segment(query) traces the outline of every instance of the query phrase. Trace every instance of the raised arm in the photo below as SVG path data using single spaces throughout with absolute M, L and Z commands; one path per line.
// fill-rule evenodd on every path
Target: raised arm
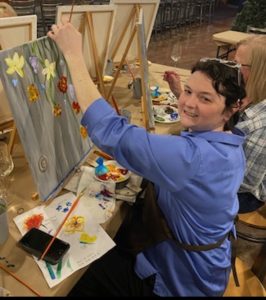
M 82 39 L 81 35 L 75 28 L 70 22 L 60 25 L 52 25 L 51 30 L 47 34 L 50 38 L 54 40 L 62 52 L 67 62 L 75 89 L 78 101 L 81 108 L 83 112 L 97 99 L 101 97 L 101 95 L 98 90 L 91 78 L 86 66 L 82 51 Z
M 170 88 L 174 95 L 178 98 L 182 92 L 183 91 L 181 86 L 180 77 L 176 72 L 172 71 L 165 71 L 163 78 L 166 82 L 167 81 Z

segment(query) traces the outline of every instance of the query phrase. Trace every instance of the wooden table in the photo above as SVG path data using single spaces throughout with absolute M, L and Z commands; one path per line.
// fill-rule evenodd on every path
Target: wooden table
M 24 156 L 24 152 L 20 144 L 15 144 L 13 154 L 14 169 L 11 175 L 10 193 L 8 199 L 9 204 L 8 208 L 9 228 L 9 238 L 0 248 L 0 262 L 5 268 L 9 263 L 15 266 L 8 269 L 38 292 L 41 296 L 66 296 L 85 271 L 86 267 L 74 273 L 59 284 L 53 288 L 49 288 L 47 283 L 38 266 L 30 255 L 16 245 L 17 241 L 22 237 L 13 220 L 14 217 L 23 212 L 31 209 L 38 205 L 43 204 L 40 200 L 32 200 L 32 196 L 36 191 L 36 187 L 34 182 L 27 162 Z M 102 226 L 112 239 L 113 238 L 123 219 L 128 207 L 128 203 L 121 201 L 116 201 L 116 206 L 112 217 Z M 11 276 L 0 269 L 0 285 L 11 292 L 11 296 L 34 296 L 34 294 Z
M 212 36 L 214 41 L 217 45 L 217 50 L 216 57 L 224 58 L 228 58 L 228 54 L 232 51 L 235 50 L 237 44 L 245 39 L 251 35 L 248 33 L 241 32 L 229 30 L 222 32 L 213 34 L 213 36 Z M 220 50 L 221 50 L 226 48 L 226 52 L 222 54 L 220 54 Z
M 21 235 L 12 219 L 19 214 L 43 203 L 39 201 L 32 200 L 32 196 L 36 191 L 36 187 L 34 182 L 27 162 L 24 156 L 24 152 L 20 143 L 15 143 L 13 154 L 14 170 L 11 175 L 10 191 L 8 199 L 9 203 L 8 213 L 10 234 L 6 243 L 0 247 L 0 263 L 5 266 L 7 263 L 15 265 L 8 269 L 36 290 L 43 296 L 66 296 L 75 284 L 87 269 L 87 267 L 77 271 L 53 288 L 49 288 L 47 283 L 38 266 L 30 255 L 15 245 L 21 237 Z M 131 79 L 128 73 L 120 75 L 114 94 L 119 106 L 129 109 L 132 113 L 132 121 L 137 124 L 142 124 L 142 119 L 140 111 L 140 100 L 133 99 L 132 90 L 128 89 L 128 83 Z M 0 285 L 10 291 L 13 296 L 35 296 L 32 292 L 11 276 L 0 269 Z M 115 211 L 112 217 L 106 223 L 102 225 L 108 234 L 113 238 L 123 219 L 128 207 L 128 203 L 121 201 L 117 201 Z M 162 87 L 168 87 L 167 83 L 162 80 L 163 72 L 172 68 L 165 66 L 153 64 L 150 67 L 150 81 L 151 85 L 157 84 Z M 181 130 L 179 122 L 172 124 L 158 124 L 155 131 L 160 134 L 176 133 Z M 183 79 L 188 76 L 190 72 L 186 70 L 178 70 Z

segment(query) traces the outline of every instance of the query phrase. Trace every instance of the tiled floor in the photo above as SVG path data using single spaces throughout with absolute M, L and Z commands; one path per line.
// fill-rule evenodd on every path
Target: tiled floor
M 203 23 L 202 25 L 196 24 L 173 30 L 171 34 L 169 30 L 158 34 L 151 37 L 148 49 L 148 59 L 152 62 L 172 66 L 175 64 L 171 59 L 171 52 L 174 44 L 181 43 L 183 50 L 181 58 L 176 65 L 180 68 L 186 68 L 190 69 L 193 64 L 201 57 L 216 57 L 216 45 L 212 39 L 214 33 L 230 30 L 233 21 L 237 13 L 238 8 L 226 5 L 220 3 L 215 9 L 214 17 L 210 23 Z

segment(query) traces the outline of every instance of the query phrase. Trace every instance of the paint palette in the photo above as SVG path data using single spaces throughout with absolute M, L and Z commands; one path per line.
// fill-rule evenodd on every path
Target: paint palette
M 155 122 L 162 123 L 173 123 L 178 122 L 180 118 L 178 112 L 178 111 L 175 107 L 168 105 L 153 105 L 154 118 Z
M 159 93 L 157 97 L 154 97 L 152 93 L 153 93 L 154 90 L 150 89 L 152 90 L 151 95 L 152 101 L 154 105 L 172 105 L 177 106 L 178 102 L 178 100 L 176 97 L 169 89 L 159 88 Z
M 99 180 L 103 182 L 112 182 L 119 183 L 127 181 L 129 179 L 131 172 L 128 170 L 119 165 L 115 160 L 110 160 L 103 163 L 108 170 L 108 172 L 102 175 L 95 175 L 98 181 Z

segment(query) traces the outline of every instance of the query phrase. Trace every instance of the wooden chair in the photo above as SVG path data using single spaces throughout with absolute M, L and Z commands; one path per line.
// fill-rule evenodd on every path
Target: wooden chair
M 236 287 L 233 276 L 231 271 L 228 285 L 225 292 L 223 296 L 226 297 L 231 296 L 229 297 L 236 296 L 266 296 L 266 291 L 261 282 L 258 278 L 253 272 L 247 264 L 238 258 L 236 258 L 236 267 L 238 275 L 240 286 Z
M 36 1 L 34 0 L 9 0 L 9 3 L 13 8 L 16 12 L 18 16 L 23 15 L 33 15 L 37 12 L 35 11 L 36 5 Z
M 246 242 L 247 248 L 245 249 L 242 244 L 242 258 L 246 253 L 244 252 L 249 252 L 252 257 L 251 268 L 252 271 L 257 277 L 266 290 L 266 204 L 257 210 L 253 212 L 238 215 L 239 218 L 236 224 L 236 229 L 238 240 Z M 241 255 L 237 247 L 237 255 Z

